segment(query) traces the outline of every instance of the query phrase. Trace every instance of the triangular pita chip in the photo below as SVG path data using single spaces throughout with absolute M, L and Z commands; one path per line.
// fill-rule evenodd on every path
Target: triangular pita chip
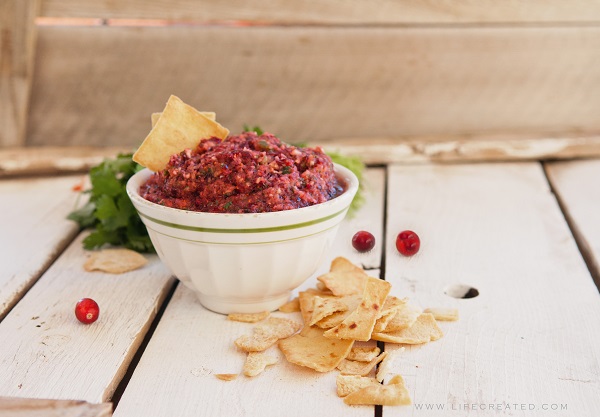
M 354 346 L 351 351 L 348 355 L 346 359 L 350 360 L 355 361 L 369 362 L 375 358 L 380 354 L 380 348 L 376 346 L 367 347 L 359 346 Z
M 301 311 L 298 296 L 279 307 L 279 311 L 286 313 L 299 312 Z
M 152 128 L 155 126 L 162 114 L 162 112 L 156 112 L 151 114 L 151 124 Z M 216 121 L 216 113 L 214 112 L 205 112 L 199 111 L 199 115 L 200 114 L 213 121 Z
M 388 352 L 382 352 L 381 354 L 373 359 L 369 362 L 365 362 L 353 361 L 345 359 L 339 364 L 337 368 L 345 375 L 354 375 L 367 376 L 375 366 L 383 360 L 386 356 Z
M 301 328 L 300 324 L 294 321 L 282 318 L 275 317 L 271 317 L 253 328 L 252 336 L 244 335 L 235 340 L 235 345 L 243 351 L 248 352 L 264 351 L 280 339 L 289 337 L 295 333 Z
M 134 270 L 143 266 L 147 263 L 147 259 L 144 256 L 137 252 L 129 249 L 121 248 L 114 249 L 101 249 L 103 250 L 93 252 L 84 265 L 84 269 L 87 271 L 100 271 L 115 274 L 119 274 Z
M 368 277 L 364 291 L 362 300 L 358 307 L 341 323 L 335 327 L 326 331 L 323 336 L 327 337 L 341 339 L 347 339 L 363 341 L 368 341 L 371 337 L 375 323 L 387 296 L 391 288 L 391 284 L 378 278 Z
M 395 315 L 398 310 L 407 302 L 407 299 L 400 299 L 394 296 L 388 296 L 385 302 L 380 316 L 377 320 L 374 328 L 374 332 L 380 332 L 384 330 Z
M 391 343 L 414 344 L 421 344 L 437 340 L 443 336 L 443 334 L 432 314 L 426 313 L 422 313 L 418 318 L 416 322 L 410 327 L 396 332 L 386 333 L 372 333 L 372 339 L 375 340 Z
M 309 324 L 311 326 L 328 316 L 337 312 L 343 312 L 348 310 L 348 306 L 341 301 L 340 299 L 331 297 L 325 298 L 316 295 L 313 299 L 313 310 L 311 318 Z
M 355 375 L 345 375 L 339 374 L 336 378 L 337 395 L 340 397 L 344 397 L 357 390 L 370 386 L 380 385 L 375 378 L 364 377 Z
M 218 123 L 209 119 L 192 107 L 186 104 L 176 96 L 171 96 L 161 116 L 149 134 L 133 156 L 134 161 L 156 172 L 165 169 L 172 155 L 177 154 L 186 149 L 194 149 L 202 139 L 217 137 L 223 139 L 228 136 L 229 131 Z
M 330 268 L 330 272 L 316 278 L 327 287 L 334 295 L 339 296 L 355 294 L 362 294 L 367 280 L 368 276 L 363 269 L 353 264 L 347 258 L 339 257 L 333 260 Z
M 410 405 L 411 401 L 410 396 L 406 387 L 403 378 L 399 375 L 395 375 L 390 381 L 389 385 L 374 385 L 363 388 L 353 392 L 344 398 L 344 402 L 349 405 L 381 405 L 385 406 L 406 405 Z
M 315 327 L 305 327 L 300 333 L 279 342 L 279 347 L 288 361 L 297 365 L 307 367 L 315 370 L 319 372 L 327 372 L 335 369 L 338 365 L 347 355 L 351 349 L 354 342 L 353 340 L 332 340 L 323 336 L 323 330 Z
M 402 330 L 408 328 L 414 324 L 419 316 L 422 314 L 422 310 L 418 307 L 408 303 L 402 305 L 397 308 L 395 313 L 384 328 L 379 332 L 394 332 Z
M 316 327 L 317 326 L 323 329 L 329 329 L 338 325 L 344 321 L 358 306 L 362 300 L 362 296 L 357 294 L 352 295 L 344 296 L 337 298 L 348 307 L 346 311 L 342 311 L 334 313 L 322 319 L 316 323 Z

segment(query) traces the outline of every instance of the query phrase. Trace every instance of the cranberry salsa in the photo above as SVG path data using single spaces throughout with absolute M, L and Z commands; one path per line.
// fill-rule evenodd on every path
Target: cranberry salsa
M 321 203 L 334 198 L 343 192 L 343 185 L 336 178 L 332 161 L 320 147 L 310 148 L 299 148 L 284 143 L 269 133 L 258 135 L 251 131 L 224 139 L 212 138 L 202 140 L 194 150 L 188 149 L 172 156 L 167 166 L 163 171 L 153 174 L 147 182 L 141 186 L 140 194 L 149 201 L 166 206 L 186 210 L 219 213 L 253 213 L 270 212 L 294 209 Z

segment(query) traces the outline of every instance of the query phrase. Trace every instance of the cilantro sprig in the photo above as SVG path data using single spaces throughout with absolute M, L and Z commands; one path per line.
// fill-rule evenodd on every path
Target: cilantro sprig
M 80 208 L 70 213 L 68 218 L 77 222 L 82 229 L 91 228 L 96 229 L 84 239 L 83 244 L 85 249 L 93 249 L 106 245 L 123 246 L 141 252 L 152 252 L 154 249 L 145 227 L 126 193 L 126 184 L 129 178 L 143 167 L 132 161 L 132 154 L 119 154 L 115 159 L 106 159 L 101 163 L 90 170 L 91 188 L 83 192 L 89 194 L 89 201 Z

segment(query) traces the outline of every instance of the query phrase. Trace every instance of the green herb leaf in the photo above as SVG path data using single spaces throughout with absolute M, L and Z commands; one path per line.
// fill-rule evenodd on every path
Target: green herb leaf
M 75 221 L 83 228 L 92 227 L 96 220 L 94 216 L 94 212 L 96 208 L 96 205 L 90 201 L 79 209 L 76 210 L 70 213 L 67 218 L 71 220 Z
M 256 126 L 252 127 L 246 124 L 244 124 L 243 129 L 244 132 L 254 132 L 258 135 L 261 135 L 265 132 L 258 126 Z
M 84 239 L 83 244 L 85 249 L 93 249 L 108 245 L 124 246 L 142 252 L 150 252 L 154 250 L 152 243 L 142 222 L 126 192 L 126 184 L 131 176 L 143 168 L 132 160 L 132 154 L 120 154 L 116 158 L 106 159 L 101 163 L 90 170 L 91 189 L 83 192 L 89 195 L 89 200 L 87 204 L 69 214 L 68 218 L 77 222 L 81 228 L 96 229 Z
M 349 211 L 350 216 L 353 216 L 356 212 L 365 202 L 363 176 L 365 168 L 366 168 L 360 157 L 356 156 L 348 156 L 335 152 L 327 152 L 333 162 L 343 166 L 352 171 L 357 177 L 359 181 L 359 188 L 350 206 Z

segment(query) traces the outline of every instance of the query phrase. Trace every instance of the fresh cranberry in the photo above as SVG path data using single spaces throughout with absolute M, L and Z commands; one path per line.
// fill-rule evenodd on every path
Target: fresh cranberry
M 358 231 L 352 238 L 352 244 L 355 249 L 360 252 L 366 252 L 371 250 L 375 245 L 375 237 L 370 233 L 366 231 Z
M 97 303 L 93 300 L 89 298 L 83 298 L 77 302 L 75 309 L 75 315 L 79 321 L 85 324 L 90 324 L 94 322 L 98 319 L 99 315 L 99 307 Z
M 415 254 L 419 251 L 420 245 L 420 239 L 418 235 L 412 231 L 406 230 L 399 233 L 396 240 L 396 248 L 402 255 L 407 256 L 411 256 Z

